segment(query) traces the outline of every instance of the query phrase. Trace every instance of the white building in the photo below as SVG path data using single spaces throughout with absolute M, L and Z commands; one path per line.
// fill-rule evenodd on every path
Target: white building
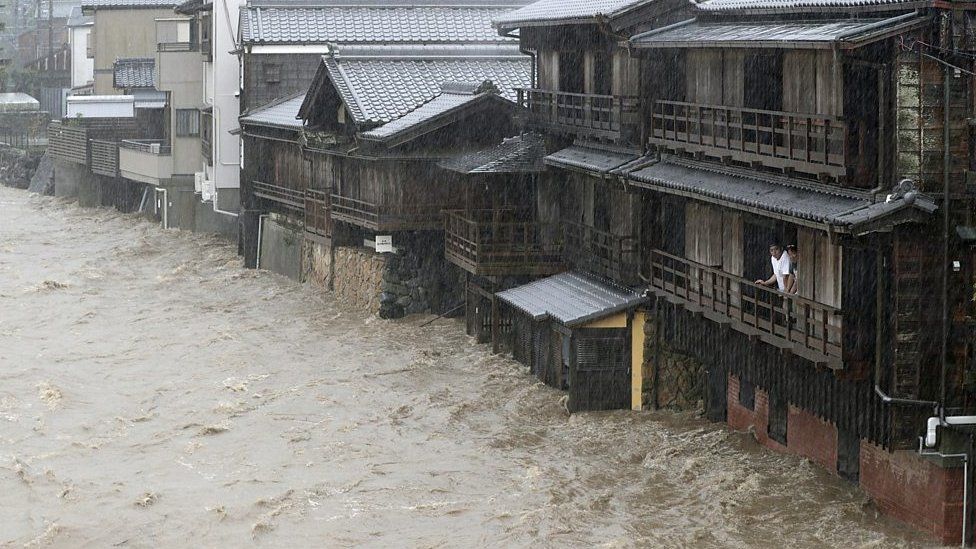
M 94 59 L 89 57 L 87 53 L 90 34 L 94 23 L 93 17 L 83 15 L 80 6 L 73 9 L 67 22 L 71 61 L 71 83 L 72 93 L 89 92 L 94 80 Z
M 240 76 L 240 63 L 237 55 L 238 13 L 243 0 L 189 0 L 175 9 L 179 13 L 195 16 L 198 25 L 202 59 L 203 81 L 201 103 L 201 147 L 202 153 L 201 170 L 197 174 L 197 189 L 202 200 L 210 203 L 217 213 L 236 216 L 240 205 L 239 182 L 241 150 L 238 132 Z

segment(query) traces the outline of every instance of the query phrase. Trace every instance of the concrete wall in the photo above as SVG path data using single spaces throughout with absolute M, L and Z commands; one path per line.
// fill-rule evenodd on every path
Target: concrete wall
M 265 269 L 286 276 L 295 280 L 301 280 L 303 242 L 304 238 L 302 230 L 287 226 L 270 217 L 264 217 L 261 223 L 261 236 L 259 244 L 258 268 Z
M 155 57 L 157 48 L 155 18 L 173 17 L 172 8 L 150 9 L 102 9 L 94 10 L 94 65 L 95 79 L 94 94 L 99 95 L 109 95 L 123 93 L 113 87 L 113 66 L 116 58 L 135 57 Z
M 85 182 L 89 179 L 94 179 L 94 175 L 84 166 L 72 163 L 67 163 L 58 161 L 54 161 L 55 196 L 66 198 L 78 198 L 80 189 L 79 185 Z
M 193 228 L 194 232 L 212 234 L 216 234 L 229 239 L 236 240 L 238 233 L 238 223 L 237 216 L 215 212 L 209 203 L 205 203 L 198 200 L 194 200 L 194 205 L 195 211 Z
M 170 109 L 169 110 L 174 174 L 190 175 L 199 170 L 202 158 L 200 136 L 182 137 L 176 135 L 177 110 L 186 109 L 199 110 L 203 85 L 201 56 L 200 52 L 159 52 L 156 57 L 157 71 L 157 88 L 169 92 Z

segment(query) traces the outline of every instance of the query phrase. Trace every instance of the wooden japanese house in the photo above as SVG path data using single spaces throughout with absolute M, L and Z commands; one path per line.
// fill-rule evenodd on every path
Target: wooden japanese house
M 631 405 L 638 409 L 675 402 L 703 399 L 708 416 L 741 429 L 754 428 L 761 443 L 807 456 L 846 478 L 858 479 L 865 463 L 873 470 L 862 484 L 884 509 L 949 541 L 959 532 L 959 515 L 930 520 L 902 511 L 914 485 L 888 481 L 903 459 L 928 472 L 922 458 L 891 457 L 890 450 L 914 447 L 934 406 L 965 412 L 972 399 L 973 333 L 973 225 L 972 148 L 965 120 L 972 115 L 972 14 L 965 9 L 916 11 L 918 5 L 893 1 L 876 6 L 853 2 L 707 0 L 692 9 L 662 2 L 620 2 L 589 9 L 565 0 L 542 0 L 494 21 L 502 33 L 518 29 L 523 48 L 535 56 L 536 87 L 520 91 L 523 124 L 545 134 L 550 170 L 539 176 L 541 219 L 582 227 L 582 239 L 564 233 L 566 266 L 649 292 L 650 300 L 632 314 L 646 323 L 642 360 L 631 369 Z M 552 337 L 524 307 L 495 307 L 500 311 L 491 333 L 549 383 L 560 387 Z M 798 246 L 795 294 L 755 284 L 771 276 L 770 244 Z M 538 295 L 549 311 L 573 303 L 566 296 Z M 950 466 L 925 473 L 948 479 L 958 473 Z
M 539 216 L 543 221 L 558 227 L 566 265 L 627 285 L 638 284 L 638 203 L 615 173 L 641 156 L 642 132 L 639 92 L 642 77 L 640 63 L 620 44 L 633 33 L 678 21 L 687 10 L 687 4 L 665 0 L 651 2 L 630 0 L 585 4 L 551 0 L 542 0 L 498 18 L 493 22 L 502 34 L 517 30 L 522 50 L 531 52 L 535 61 L 534 85 L 518 90 L 521 122 L 530 130 L 545 132 L 548 155 L 543 162 L 550 168 L 539 177 Z

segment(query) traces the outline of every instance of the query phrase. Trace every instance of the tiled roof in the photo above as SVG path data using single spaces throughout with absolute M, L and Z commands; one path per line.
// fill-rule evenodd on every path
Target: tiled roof
M 351 6 L 285 7 L 250 7 L 242 10 L 240 34 L 244 43 L 319 43 L 424 43 L 471 42 L 491 43 L 514 42 L 514 39 L 501 37 L 491 26 L 491 20 L 511 8 L 502 7 L 475 7 L 401 6 Z
M 155 62 L 153 58 L 121 58 L 116 60 L 114 64 L 113 85 L 116 89 L 135 88 L 149 88 L 154 87 L 154 76 Z
M 544 140 L 542 135 L 535 133 L 528 133 L 504 139 L 500 144 L 484 149 L 460 155 L 443 161 L 439 163 L 439 167 L 462 174 L 487 173 L 537 173 L 545 170 L 543 159 L 545 155 Z
M 600 174 L 605 174 L 638 158 L 638 154 L 615 151 L 609 151 L 577 145 L 573 145 L 545 157 L 545 164 L 563 168 L 579 169 Z
M 489 80 L 479 84 L 441 83 L 441 93 L 403 116 L 373 129 L 359 134 L 364 140 L 388 141 L 422 126 L 429 127 L 436 124 L 437 120 L 497 97 L 497 90 Z
M 251 125 L 296 130 L 302 129 L 302 121 L 296 118 L 299 108 L 304 100 L 306 94 L 302 94 L 267 104 L 241 116 L 240 121 L 241 125 Z
M 565 272 L 521 286 L 500 292 L 495 294 L 500 300 L 520 310 L 535 320 L 551 318 L 569 327 L 577 326 L 635 307 L 646 299 L 640 294 L 581 273 Z
M 533 25 L 546 25 L 593 22 L 600 16 L 611 18 L 653 0 L 539 0 L 533 3 L 495 18 L 493 22 L 496 27 L 506 30 Z
M 661 162 L 630 172 L 629 178 L 642 186 L 665 192 L 686 195 L 792 217 L 817 223 L 841 226 L 865 223 L 909 207 L 917 207 L 927 214 L 935 210 L 934 203 L 929 199 L 916 193 L 909 201 L 902 197 L 886 203 L 875 203 L 866 196 L 855 193 L 845 193 L 840 189 L 814 188 L 793 180 L 766 180 L 754 175 L 717 169 L 704 163 L 667 158 Z
M 929 20 L 909 15 L 883 19 L 843 19 L 808 21 L 703 22 L 694 20 L 634 36 L 630 41 L 633 46 L 639 48 L 746 47 L 785 47 L 830 48 L 836 43 L 855 46 L 878 36 L 887 36 L 892 29 L 899 29 L 905 25 L 917 25 Z
M 172 8 L 180 3 L 173 0 L 84 0 L 81 5 L 83 10 L 106 9 L 143 9 Z
M 441 82 L 477 82 L 489 80 L 498 88 L 502 97 L 515 101 L 515 87 L 529 87 L 531 83 L 531 59 L 519 52 L 517 46 L 454 46 L 397 47 L 393 46 L 373 47 L 345 47 L 335 54 L 322 57 L 329 78 L 357 124 L 362 125 L 382 124 L 399 118 L 441 93 Z
M 175 13 L 190 15 L 202 11 L 207 11 L 211 10 L 213 6 L 211 1 L 205 0 L 185 0 L 174 8 Z
M 707 0 L 698 5 L 698 9 L 704 11 L 732 11 L 749 12 L 753 11 L 774 12 L 778 11 L 785 12 L 820 12 L 827 11 L 832 8 L 837 8 L 845 10 L 852 9 L 868 10 L 874 8 L 898 8 L 909 9 L 931 5 L 928 1 L 922 2 L 915 0 Z

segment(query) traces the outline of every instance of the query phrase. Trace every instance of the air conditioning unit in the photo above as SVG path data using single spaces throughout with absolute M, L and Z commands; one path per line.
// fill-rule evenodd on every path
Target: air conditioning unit
M 215 199 L 216 190 L 215 188 L 215 184 L 213 180 L 203 180 L 203 189 L 201 198 L 205 201 L 210 201 Z
M 161 148 L 161 144 L 159 143 L 152 143 L 149 145 L 150 151 L 152 154 L 157 155 L 160 153 Z

